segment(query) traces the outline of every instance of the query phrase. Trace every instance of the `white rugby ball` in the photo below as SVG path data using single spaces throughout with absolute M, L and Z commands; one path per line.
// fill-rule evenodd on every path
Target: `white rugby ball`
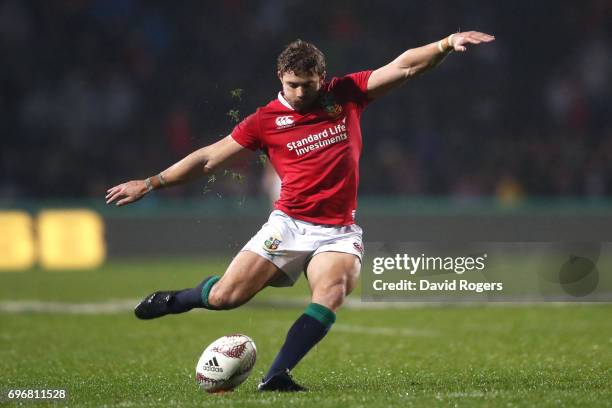
M 255 344 L 252 339 L 247 336 L 240 334 L 232 334 L 220 338 L 216 340 L 207 347 L 202 354 L 196 366 L 196 380 L 202 389 L 208 392 L 214 392 L 231 390 L 239 385 L 247 379 L 255 363 L 257 350 Z

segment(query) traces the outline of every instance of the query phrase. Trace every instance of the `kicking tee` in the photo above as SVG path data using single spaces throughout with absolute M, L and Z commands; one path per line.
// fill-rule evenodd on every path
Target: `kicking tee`
M 252 150 L 262 149 L 282 180 L 280 198 L 274 204 L 275 208 L 295 218 L 317 224 L 340 225 L 350 225 L 354 223 L 357 201 L 357 192 L 359 180 L 359 159 L 362 148 L 360 116 L 369 101 L 366 96 L 368 79 L 372 71 L 364 71 L 340 77 L 335 77 L 322 85 L 318 99 L 308 111 L 300 112 L 293 109 L 280 92 L 277 98 L 247 117 L 235 127 L 231 134 L 232 138 L 241 145 Z

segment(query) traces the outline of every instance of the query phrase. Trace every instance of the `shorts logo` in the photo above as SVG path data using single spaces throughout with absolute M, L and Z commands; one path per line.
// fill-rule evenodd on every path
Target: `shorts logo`
M 362 247 L 361 243 L 355 241 L 353 244 L 354 248 L 360 253 L 363 254 L 363 245 Z
M 269 251 L 273 251 L 277 250 L 279 246 L 282 241 L 281 239 L 274 236 L 270 236 L 269 238 L 265 240 L 264 245 L 264 250 Z
M 282 129 L 290 127 L 295 125 L 292 116 L 280 116 L 276 118 L 275 122 L 277 126 L 277 129 Z

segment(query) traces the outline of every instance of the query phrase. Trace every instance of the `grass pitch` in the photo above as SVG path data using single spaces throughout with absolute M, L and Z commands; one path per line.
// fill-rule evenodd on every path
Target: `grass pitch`
M 375 310 L 342 309 L 330 334 L 294 369 L 294 377 L 312 391 L 300 394 L 258 393 L 255 387 L 283 342 L 286 331 L 303 309 L 298 307 L 272 306 L 271 300 L 302 299 L 309 294 L 303 280 L 293 289 L 267 289 L 249 306 L 227 312 L 197 311 L 147 322 L 137 321 L 128 308 L 110 309 L 80 308 L 42 312 L 45 303 L 29 311 L 8 311 L 7 305 L 22 305 L 26 301 L 103 304 L 129 304 L 155 289 L 188 287 L 198 282 L 203 276 L 223 270 L 226 261 L 161 261 L 110 263 L 96 272 L 30 272 L 0 274 L 0 342 L 0 387 L 5 395 L 8 389 L 67 389 L 69 399 L 53 403 L 59 406 L 137 406 L 294 407 L 489 406 L 612 406 L 612 305 L 541 305 L 533 306 L 491 305 Z M 230 332 L 243 332 L 254 339 L 258 348 L 258 361 L 250 378 L 233 393 L 212 396 L 199 390 L 194 379 L 195 364 L 201 352 L 212 340 Z M 20 401 L 25 407 L 33 402 Z

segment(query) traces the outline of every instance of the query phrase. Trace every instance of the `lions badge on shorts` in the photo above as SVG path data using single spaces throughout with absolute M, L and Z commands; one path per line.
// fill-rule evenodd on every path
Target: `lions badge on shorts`
M 270 236 L 269 238 L 264 241 L 263 249 L 267 251 L 268 252 L 272 252 L 278 249 L 279 246 L 282 241 L 281 239 L 275 236 Z

